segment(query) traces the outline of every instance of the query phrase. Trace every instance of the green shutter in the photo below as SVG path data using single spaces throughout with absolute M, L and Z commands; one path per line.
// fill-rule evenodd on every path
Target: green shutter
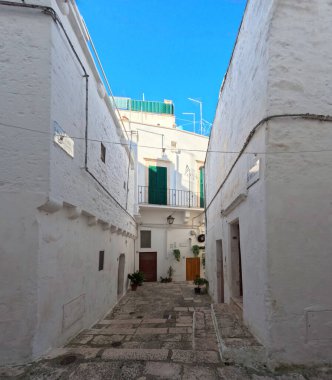
M 149 166 L 149 189 L 148 193 L 149 197 L 149 203 L 154 204 L 167 205 L 167 168 L 163 167 Z
M 204 167 L 201 167 L 200 170 L 200 207 L 203 208 L 204 208 Z

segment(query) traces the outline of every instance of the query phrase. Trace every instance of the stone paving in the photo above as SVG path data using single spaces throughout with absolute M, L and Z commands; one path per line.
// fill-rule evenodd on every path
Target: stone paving
M 251 380 L 323 380 L 332 379 L 332 368 L 306 369 L 283 368 L 273 374 L 264 368 L 241 367 L 238 363 L 222 362 L 219 355 L 218 344 L 211 312 L 211 302 L 208 295 L 195 295 L 192 284 L 184 283 L 146 283 L 135 292 L 130 291 L 120 301 L 110 314 L 91 328 L 82 332 L 66 346 L 55 350 L 37 362 L 25 366 L 0 369 L 0 379 L 64 380 L 105 379 L 143 380 L 164 379 L 182 379 L 193 380 L 198 379 Z

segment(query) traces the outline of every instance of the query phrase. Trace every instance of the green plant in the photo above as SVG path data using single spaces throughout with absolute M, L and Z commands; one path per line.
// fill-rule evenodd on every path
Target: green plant
M 144 279 L 144 273 L 137 270 L 137 271 L 131 274 L 128 274 L 128 278 L 131 282 L 132 284 L 141 285 L 143 283 Z
M 160 276 L 160 282 L 163 283 L 167 283 L 172 282 L 172 277 L 175 271 L 173 267 L 171 266 L 170 266 L 167 271 L 168 277 L 164 277 Z
M 179 262 L 180 260 L 180 258 L 181 254 L 179 249 L 174 249 L 173 252 L 174 258 L 175 256 L 175 260 Z
M 199 254 L 200 247 L 197 245 L 193 245 L 192 247 L 192 251 L 194 256 L 197 257 Z
M 208 280 L 204 279 L 206 278 L 201 278 L 197 276 L 195 280 L 194 279 L 194 284 L 199 288 L 204 285 L 208 286 Z
M 167 273 L 169 278 L 172 279 L 172 277 L 175 271 L 173 267 L 171 265 L 168 269 Z

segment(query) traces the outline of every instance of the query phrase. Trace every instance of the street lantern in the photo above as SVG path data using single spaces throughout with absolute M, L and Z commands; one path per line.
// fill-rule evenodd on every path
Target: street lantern
M 169 225 L 172 225 L 175 219 L 172 215 L 170 215 L 167 217 L 167 221 Z

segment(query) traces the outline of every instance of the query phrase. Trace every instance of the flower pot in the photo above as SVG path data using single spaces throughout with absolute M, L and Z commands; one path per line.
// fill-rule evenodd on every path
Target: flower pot
M 138 284 L 134 283 L 131 284 L 131 289 L 132 291 L 136 291 L 137 289 Z
M 201 288 L 197 287 L 195 289 L 194 287 L 195 294 L 200 294 L 201 290 Z

